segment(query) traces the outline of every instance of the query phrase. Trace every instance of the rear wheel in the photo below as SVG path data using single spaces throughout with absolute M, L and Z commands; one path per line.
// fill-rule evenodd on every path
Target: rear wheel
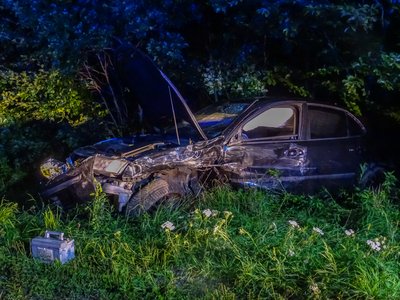
M 385 179 L 385 169 L 381 166 L 378 165 L 374 163 L 369 163 L 371 164 L 366 165 L 361 175 L 359 182 L 360 187 L 364 188 L 371 187 L 377 187 L 383 183 Z

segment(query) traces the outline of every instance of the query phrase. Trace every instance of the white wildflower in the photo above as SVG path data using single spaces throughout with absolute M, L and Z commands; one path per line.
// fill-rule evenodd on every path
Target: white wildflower
M 367 240 L 366 244 L 367 243 L 370 246 L 372 250 L 379 251 L 381 250 L 381 246 L 380 242 L 377 242 L 373 240 Z
M 321 229 L 317 227 L 313 227 L 313 231 L 321 235 L 324 235 L 324 233 Z
M 172 231 L 176 228 L 174 224 L 172 222 L 168 221 L 166 221 L 166 222 L 161 225 L 161 226 L 163 229 Z
M 219 212 L 218 210 L 212 210 L 208 208 L 206 210 L 205 208 L 202 212 L 203 215 L 208 218 L 210 217 L 214 217 L 218 216 Z
M 212 211 L 211 210 L 207 208 L 208 209 L 204 209 L 202 212 L 203 215 L 208 218 L 209 217 L 212 215 Z
M 292 257 L 293 255 L 294 257 L 295 253 L 293 250 L 289 250 L 288 253 L 288 255 Z
M 354 236 L 355 234 L 354 230 L 352 229 L 347 229 L 349 230 L 345 230 L 345 234 L 348 236 Z
M 313 292 L 312 293 L 317 295 L 320 294 L 321 291 L 320 290 L 317 284 L 316 283 L 312 283 L 309 288 L 311 288 L 309 289 Z
M 385 237 L 380 236 L 372 240 L 367 240 L 366 244 L 367 243 L 370 246 L 372 250 L 377 251 L 381 251 L 382 249 L 386 249 L 388 248 L 386 244 L 385 245 L 387 238 Z
M 289 220 L 288 223 L 294 228 L 300 228 L 299 224 L 295 221 L 293 220 Z

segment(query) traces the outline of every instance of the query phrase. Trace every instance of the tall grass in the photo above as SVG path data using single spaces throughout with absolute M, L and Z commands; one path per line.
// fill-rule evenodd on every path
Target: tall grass
M 178 210 L 162 207 L 155 212 L 130 220 L 114 212 L 101 192 L 97 193 L 92 205 L 64 216 L 49 206 L 29 211 L 19 211 L 15 205 L 5 201 L 0 203 L 0 297 L 7 299 L 48 299 L 61 298 L 84 299 L 166 299 L 196 298 L 215 299 L 324 299 L 331 298 L 348 299 L 400 299 L 400 243 L 399 230 L 400 214 L 394 177 L 388 174 L 385 184 L 378 189 L 356 190 L 353 194 L 342 195 L 340 203 L 326 193 L 316 196 L 298 196 L 286 193 L 272 194 L 254 190 L 234 191 L 222 186 L 207 193 Z M 67 264 L 43 264 L 30 258 L 29 239 L 49 228 L 65 231 L 66 236 L 74 238 L 76 247 L 76 258 Z

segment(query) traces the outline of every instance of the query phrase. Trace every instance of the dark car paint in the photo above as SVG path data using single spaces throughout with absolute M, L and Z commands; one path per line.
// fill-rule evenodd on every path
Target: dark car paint
M 86 201 L 94 190 L 95 180 L 100 183 L 107 194 L 119 196 L 120 208 L 126 205 L 126 201 L 135 197 L 143 187 L 160 178 L 168 184 L 170 193 L 179 194 L 198 192 L 198 188 L 208 183 L 211 178 L 227 179 L 232 185 L 253 186 L 267 189 L 276 188 L 285 188 L 296 192 L 313 191 L 323 186 L 330 187 L 345 187 L 353 183 L 362 158 L 362 141 L 366 130 L 355 117 L 346 111 L 332 106 L 312 104 L 331 110 L 340 110 L 360 126 L 360 135 L 334 138 L 311 139 L 308 114 L 309 104 L 304 101 L 292 100 L 268 100 L 257 102 L 251 105 L 230 124 L 219 137 L 182 146 L 169 143 L 156 143 L 115 155 L 104 153 L 88 157 L 78 166 L 52 180 L 43 195 L 47 197 L 59 197 L 66 190 L 76 198 Z M 245 123 L 267 110 L 277 106 L 294 107 L 298 116 L 297 131 L 295 135 L 271 138 L 245 139 L 240 134 Z M 104 166 L 122 164 L 121 170 L 111 172 Z
M 133 94 L 136 101 L 141 107 L 146 121 L 159 128 L 163 129 L 172 117 L 177 121 L 184 120 L 192 124 L 198 135 L 203 139 L 208 139 L 205 135 L 188 106 L 185 100 L 178 90 L 165 74 L 160 70 L 148 56 L 138 49 L 126 44 L 122 44 L 119 48 L 115 50 L 116 62 L 117 67 L 122 84 Z
M 254 105 L 236 122 L 226 130 L 227 139 L 224 153 L 225 163 L 237 163 L 236 168 L 230 176 L 232 182 L 245 186 L 256 186 L 264 188 L 284 187 L 293 191 L 314 191 L 323 186 L 332 188 L 341 187 L 347 187 L 354 183 L 360 163 L 362 162 L 363 138 L 365 130 L 361 122 L 348 112 L 339 108 L 325 105 L 313 104 L 315 106 L 342 111 L 351 118 L 355 120 L 360 127 L 361 135 L 336 138 L 310 139 L 310 134 L 308 114 L 308 104 L 303 101 L 281 101 L 279 102 L 260 102 Z M 277 106 L 291 105 L 299 109 L 298 136 L 291 137 L 283 140 L 271 138 L 265 138 L 249 140 L 241 140 L 240 130 L 244 123 L 272 107 Z M 269 175 L 270 170 L 277 170 L 278 177 Z

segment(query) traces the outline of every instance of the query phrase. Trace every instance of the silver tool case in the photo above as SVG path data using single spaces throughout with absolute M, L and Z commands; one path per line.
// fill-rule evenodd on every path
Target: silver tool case
M 32 239 L 31 242 L 31 246 L 32 256 L 42 261 L 42 262 L 49 263 L 58 260 L 63 264 L 71 260 L 75 257 L 74 250 L 74 240 L 68 239 L 64 239 L 64 232 L 48 231 L 46 230 L 44 237 L 39 236 Z

